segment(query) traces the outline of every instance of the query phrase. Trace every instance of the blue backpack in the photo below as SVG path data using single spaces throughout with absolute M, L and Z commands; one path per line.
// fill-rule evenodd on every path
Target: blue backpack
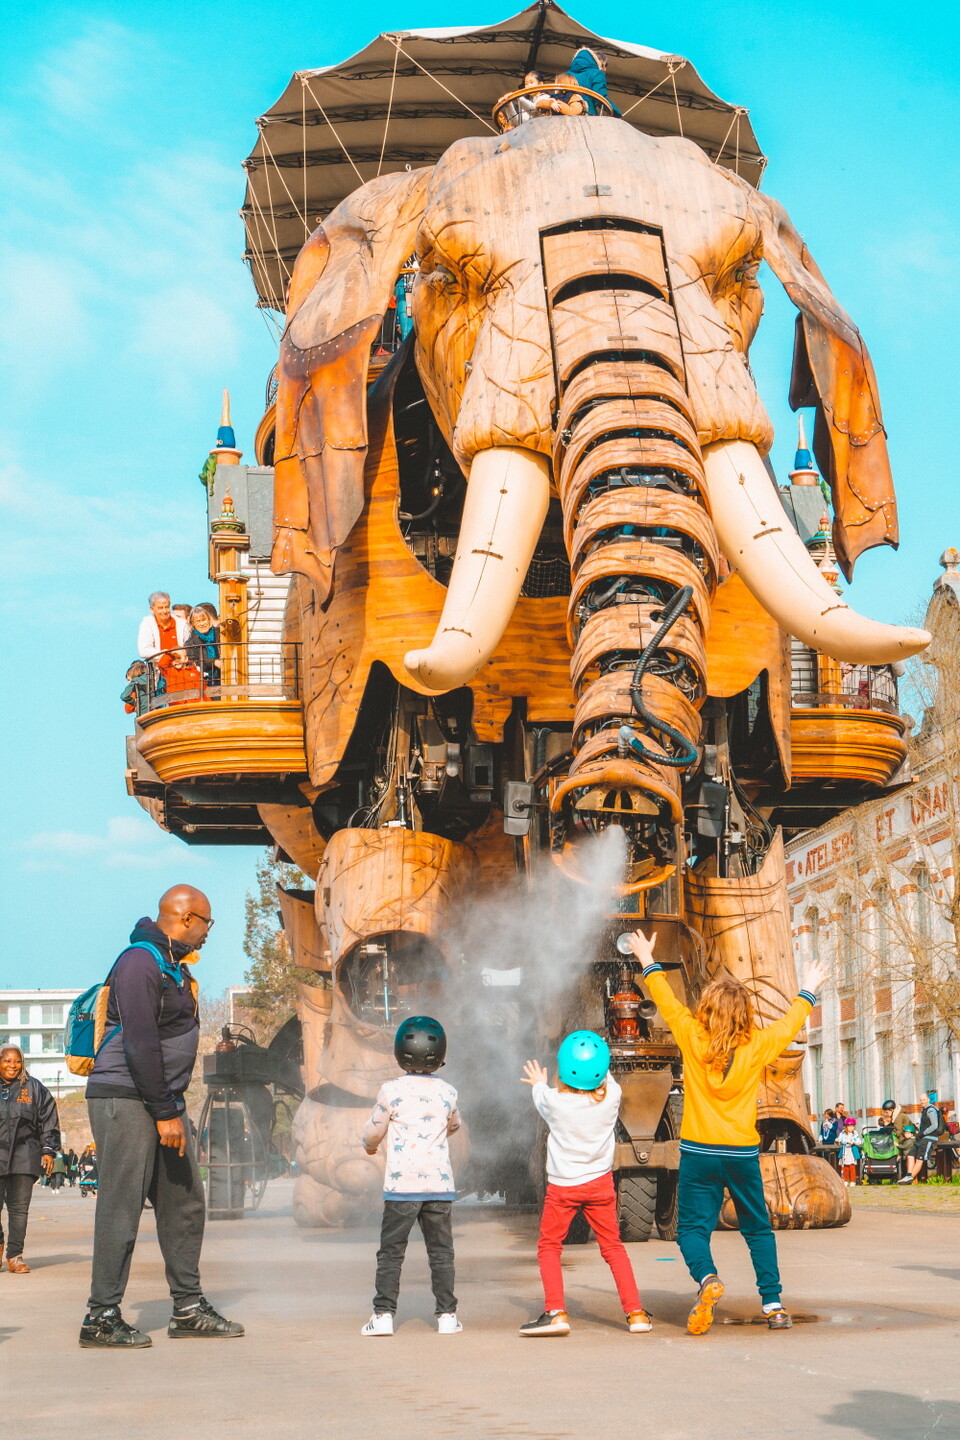
M 117 1024 L 105 1034 L 110 990 L 110 981 L 116 962 L 104 982 L 93 986 L 75 999 L 70 1008 L 65 1027 L 64 1049 L 66 1064 L 71 1073 L 87 1077 L 92 1072 L 99 1051 L 106 1042 L 119 1032 L 122 1027 Z M 183 979 L 178 965 L 162 954 L 160 950 L 149 942 L 138 941 L 135 948 L 145 949 L 153 955 L 162 974 L 181 988 Z

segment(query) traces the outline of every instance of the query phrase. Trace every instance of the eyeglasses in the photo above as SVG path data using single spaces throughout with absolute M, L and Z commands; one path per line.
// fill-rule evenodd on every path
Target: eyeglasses
M 215 924 L 215 920 L 209 916 L 203 916 L 192 912 L 192 918 L 200 921 L 205 924 L 208 930 Z

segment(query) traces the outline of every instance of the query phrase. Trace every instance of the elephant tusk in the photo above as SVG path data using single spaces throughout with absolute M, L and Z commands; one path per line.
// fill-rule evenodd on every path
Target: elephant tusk
M 505 447 L 479 451 L 471 465 L 457 551 L 438 627 L 429 647 L 406 653 L 403 666 L 418 683 L 438 693 L 466 684 L 488 660 L 502 638 L 513 613 L 548 510 L 551 466 L 547 456 L 525 449 Z
M 887 664 L 925 650 L 932 638 L 925 629 L 894 626 L 865 618 L 848 606 L 826 582 L 795 530 L 789 523 L 757 448 L 746 441 L 721 441 L 703 449 L 706 489 L 721 551 L 756 599 L 787 633 L 838 661 L 860 664 Z

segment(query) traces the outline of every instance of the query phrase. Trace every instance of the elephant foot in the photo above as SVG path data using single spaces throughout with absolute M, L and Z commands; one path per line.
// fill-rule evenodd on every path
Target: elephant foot
M 768 1152 L 759 1156 L 766 1203 L 774 1230 L 833 1228 L 847 1224 L 851 1217 L 851 1208 L 846 1188 L 836 1172 L 822 1157 L 804 1154 L 785 1154 Z M 727 1196 L 722 1209 L 719 1224 L 720 1229 L 739 1229 L 733 1201 Z
M 365 1197 L 352 1196 L 316 1181 L 308 1174 L 301 1174 L 296 1180 L 293 1197 L 293 1218 L 297 1226 L 303 1228 L 340 1228 L 361 1223 L 372 1218 L 372 1209 Z
M 308 1096 L 302 1101 L 294 1118 L 293 1131 L 297 1162 L 301 1171 L 295 1191 L 295 1217 L 298 1224 L 343 1226 L 374 1217 L 379 1206 L 383 1185 L 383 1163 L 381 1158 L 366 1155 L 360 1145 L 359 1132 L 373 1101 L 335 1091 L 342 1104 L 328 1104 Z

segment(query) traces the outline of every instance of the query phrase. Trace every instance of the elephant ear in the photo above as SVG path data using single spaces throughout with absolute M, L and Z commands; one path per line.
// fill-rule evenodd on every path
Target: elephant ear
M 792 409 L 815 406 L 814 451 L 821 471 L 831 485 L 835 514 L 833 538 L 839 564 L 849 581 L 858 555 L 879 544 L 897 546 L 899 538 L 896 500 L 873 365 L 859 331 L 837 302 L 805 244 L 781 205 L 765 196 L 753 196 L 760 212 L 764 257 L 801 313 L 797 319 L 790 401 Z
M 403 262 L 414 249 L 431 169 L 379 177 L 360 188 L 339 205 L 308 241 L 296 262 L 290 288 L 287 326 L 280 348 L 275 465 L 273 570 L 278 573 L 298 572 L 307 576 L 319 590 L 322 604 L 330 596 L 336 555 L 362 512 L 367 441 L 366 388 L 371 350 Z

